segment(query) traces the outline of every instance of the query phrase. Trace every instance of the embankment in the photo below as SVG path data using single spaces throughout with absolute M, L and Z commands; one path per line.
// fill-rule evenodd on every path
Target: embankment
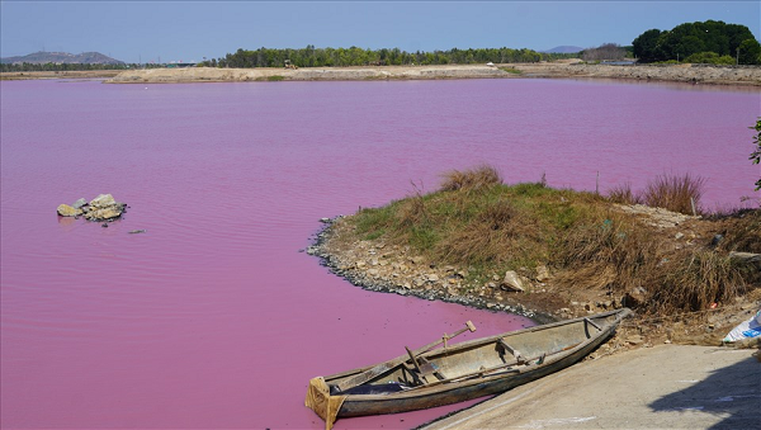
M 397 80 L 466 79 L 504 78 L 546 78 L 619 79 L 645 81 L 683 82 L 695 84 L 761 86 L 761 66 L 717 66 L 684 64 L 676 65 L 609 65 L 562 62 L 547 63 L 533 63 L 501 64 L 493 66 L 479 65 L 403 66 L 379 66 L 287 69 L 279 68 L 262 68 L 244 69 L 199 67 L 176 69 L 152 69 L 124 71 L 106 82 L 113 83 L 170 83 L 215 82 L 277 81 L 330 81 Z

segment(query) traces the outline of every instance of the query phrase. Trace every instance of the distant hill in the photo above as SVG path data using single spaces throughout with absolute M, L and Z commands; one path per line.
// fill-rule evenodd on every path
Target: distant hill
M 38 52 L 22 56 L 0 58 L 0 63 L 20 63 L 43 64 L 51 63 L 58 64 L 99 64 L 122 65 L 126 63 L 97 52 L 86 52 L 78 54 L 73 54 L 61 52 Z
M 541 52 L 548 53 L 558 53 L 563 54 L 576 53 L 580 52 L 584 50 L 585 49 L 580 47 L 574 46 L 557 46 L 557 47 Z

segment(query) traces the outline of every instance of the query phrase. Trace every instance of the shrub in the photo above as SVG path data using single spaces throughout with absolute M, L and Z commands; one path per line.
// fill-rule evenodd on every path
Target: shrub
M 693 176 L 688 173 L 682 176 L 661 175 L 649 182 L 642 196 L 644 203 L 652 207 L 657 207 L 664 208 L 673 212 L 677 212 L 685 214 L 693 214 L 693 203 L 694 201 L 695 212 L 700 213 L 699 204 L 705 185 L 705 179 L 698 176 Z
M 735 60 L 730 56 L 726 55 L 722 56 L 714 52 L 699 52 L 691 55 L 684 59 L 684 62 L 689 63 L 711 64 L 722 65 L 731 65 L 735 64 Z

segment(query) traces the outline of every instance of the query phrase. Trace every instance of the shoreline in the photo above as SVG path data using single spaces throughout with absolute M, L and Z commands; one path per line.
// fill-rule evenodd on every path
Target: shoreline
M 573 59 L 553 62 L 529 63 L 507 63 L 490 66 L 481 64 L 467 65 L 321 67 L 293 69 L 275 68 L 249 68 L 245 69 L 197 67 L 120 70 L 4 72 L 0 73 L 0 80 L 79 79 L 102 79 L 105 83 L 122 84 L 251 82 L 290 81 L 363 81 L 474 79 L 526 79 L 531 78 L 554 79 L 608 80 L 637 82 L 699 84 L 720 87 L 733 87 L 755 90 L 761 88 L 761 66 L 725 66 L 694 64 L 654 65 L 628 65 L 586 64 Z
M 558 320 L 549 309 L 541 309 L 527 306 L 520 302 L 509 302 L 489 299 L 491 297 L 469 294 L 462 294 L 450 288 L 446 288 L 441 281 L 445 279 L 457 279 L 459 276 L 454 268 L 448 266 L 438 269 L 426 265 L 419 257 L 410 255 L 407 251 L 396 249 L 382 253 L 384 246 L 365 246 L 361 243 L 356 243 L 349 249 L 338 250 L 334 246 L 337 241 L 331 242 L 334 236 L 341 234 L 337 223 L 344 217 L 340 216 L 333 219 L 320 220 L 324 225 L 321 231 L 316 234 L 313 244 L 305 250 L 307 254 L 318 258 L 321 264 L 333 274 L 348 281 L 354 286 L 368 291 L 411 296 L 430 301 L 437 300 L 495 312 L 507 312 L 526 317 L 540 324 L 552 323 Z M 371 269 L 372 265 L 387 266 L 392 258 L 405 260 L 410 269 L 411 274 L 396 274 L 397 282 L 390 279 L 378 270 Z M 372 256 L 380 254 L 381 261 L 376 262 Z M 366 266 L 359 262 L 371 260 Z M 399 261 L 391 263 L 398 267 Z M 358 252 L 365 255 L 359 257 Z
M 469 79 L 514 79 L 537 78 L 584 79 L 608 79 L 650 82 L 679 82 L 683 83 L 757 88 L 761 87 L 761 66 L 724 66 L 683 64 L 673 65 L 620 65 L 588 64 L 566 61 L 547 63 L 510 63 L 493 65 L 379 66 L 334 67 L 289 69 L 277 68 L 262 68 L 242 69 L 197 67 L 177 69 L 148 69 L 123 71 L 105 82 L 119 84 L 229 82 L 308 81 L 351 81 L 408 80 Z

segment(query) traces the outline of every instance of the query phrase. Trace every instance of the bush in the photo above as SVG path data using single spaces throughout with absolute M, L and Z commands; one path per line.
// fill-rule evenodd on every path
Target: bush
M 689 63 L 711 64 L 722 65 L 733 65 L 736 61 L 732 57 L 727 55 L 721 56 L 714 52 L 701 52 L 699 53 L 693 54 L 684 59 L 684 62 Z

